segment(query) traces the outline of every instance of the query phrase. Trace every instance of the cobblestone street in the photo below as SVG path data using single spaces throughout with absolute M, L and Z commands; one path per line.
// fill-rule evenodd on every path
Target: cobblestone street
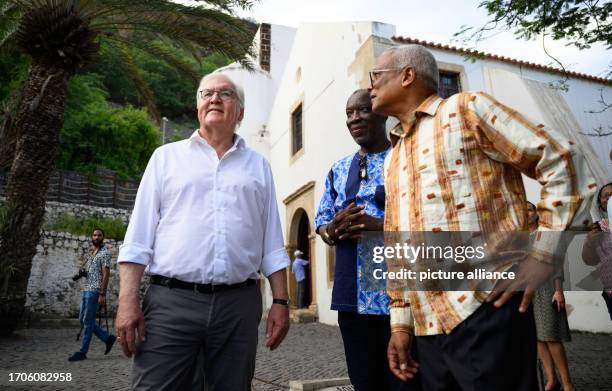
M 68 389 L 91 390 L 129 390 L 129 384 L 131 363 L 121 355 L 117 345 L 107 357 L 103 355 L 104 345 L 94 337 L 86 362 L 68 363 L 65 359 L 79 347 L 74 338 L 78 329 L 26 329 L 20 331 L 17 338 L 0 340 L 0 389 L 23 390 L 61 390 Z M 312 323 L 308 324 L 292 324 L 288 337 L 280 348 L 272 353 L 263 346 L 264 337 L 260 328 L 260 343 L 255 377 L 253 390 L 279 390 L 288 389 L 289 380 L 331 378 L 347 376 L 339 331 L 337 327 Z M 580 333 L 573 333 L 573 342 L 567 344 L 568 356 L 577 391 L 597 391 L 612 390 L 612 336 Z M 73 380 L 69 383 L 58 383 L 11 385 L 8 380 L 10 372 L 70 372 Z

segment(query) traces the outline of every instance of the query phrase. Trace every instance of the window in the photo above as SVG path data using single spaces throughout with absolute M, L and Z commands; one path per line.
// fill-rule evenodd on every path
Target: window
M 440 71 L 439 74 L 439 90 L 438 92 L 441 98 L 445 99 L 461 91 L 460 86 L 459 73 L 452 72 L 448 72 Z
M 302 123 L 302 104 L 299 104 L 292 114 L 291 122 L 292 126 L 292 155 L 294 155 L 303 148 Z

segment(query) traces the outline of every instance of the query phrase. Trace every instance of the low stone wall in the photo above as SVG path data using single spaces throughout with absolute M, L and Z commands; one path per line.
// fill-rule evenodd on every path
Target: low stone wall
M 83 218 L 85 217 L 96 216 L 121 219 L 126 224 L 128 223 L 131 214 L 131 210 L 97 207 L 87 205 L 52 202 L 47 202 L 46 208 L 45 221 L 52 222 L 56 221 L 63 214 L 71 214 Z
M 88 205 L 80 204 L 64 203 L 48 201 L 46 204 L 45 219 L 46 222 L 55 222 L 63 214 L 71 214 L 80 217 L 88 217 L 96 215 L 96 216 L 121 219 L 126 224 L 128 223 L 131 214 L 131 210 L 92 206 Z M 0 197 L 0 207 L 5 203 L 5 197 Z
M 41 317 L 78 317 L 79 312 L 81 291 L 84 285 L 84 278 L 74 282 L 71 277 L 78 271 L 83 255 L 92 249 L 90 237 L 73 235 L 69 233 L 55 232 L 44 232 L 37 248 L 37 253 L 33 260 L 26 301 L 29 311 Z M 119 247 L 122 242 L 111 240 L 105 240 L 105 244 L 113 256 L 113 260 L 107 294 L 107 304 L 109 313 L 114 313 L 116 308 L 119 285 L 118 273 L 116 262 Z

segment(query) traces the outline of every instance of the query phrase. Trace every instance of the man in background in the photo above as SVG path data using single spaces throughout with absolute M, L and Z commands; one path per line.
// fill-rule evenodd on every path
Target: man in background
M 295 258 L 292 264 L 292 271 L 294 275 L 297 285 L 297 308 L 304 308 L 308 306 L 308 304 L 306 301 L 306 295 L 308 287 L 307 279 L 306 274 L 306 268 L 310 262 L 304 259 L 304 254 L 301 250 L 297 250 L 293 253 Z
M 105 355 L 109 353 L 115 343 L 116 337 L 96 324 L 96 317 L 98 306 L 105 309 L 106 305 L 106 293 L 110 274 L 111 258 L 111 254 L 104 243 L 104 230 L 97 228 L 93 231 L 92 238 L 93 249 L 84 255 L 84 262 L 81 264 L 79 272 L 72 279 L 76 281 L 81 278 L 85 278 L 85 284 L 82 292 L 79 319 L 83 332 L 81 346 L 80 350 L 68 358 L 68 361 L 81 361 L 86 359 L 86 357 L 93 334 L 97 336 L 101 341 L 105 343 Z

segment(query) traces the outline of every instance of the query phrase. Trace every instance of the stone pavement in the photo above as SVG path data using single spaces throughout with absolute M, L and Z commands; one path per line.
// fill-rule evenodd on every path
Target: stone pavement
M 26 329 L 19 331 L 17 338 L 0 339 L 0 390 L 129 390 L 129 384 L 131 363 L 121 355 L 117 345 L 107 357 L 103 355 L 104 345 L 94 337 L 86 362 L 68 363 L 65 359 L 79 347 L 74 338 L 78 329 L 64 328 L 60 329 Z M 253 389 L 275 391 L 288 389 L 289 380 L 332 378 L 347 376 L 342 345 L 338 327 L 312 323 L 308 324 L 292 324 L 288 337 L 278 350 L 271 352 L 264 347 L 263 326 L 260 330 L 260 343 Z M 568 356 L 577 390 L 586 391 L 597 391 L 612 390 L 612 336 L 581 333 L 573 333 L 573 342 L 567 344 Z M 73 380 L 69 383 L 31 383 L 19 386 L 11 385 L 8 381 L 9 372 L 71 372 Z

